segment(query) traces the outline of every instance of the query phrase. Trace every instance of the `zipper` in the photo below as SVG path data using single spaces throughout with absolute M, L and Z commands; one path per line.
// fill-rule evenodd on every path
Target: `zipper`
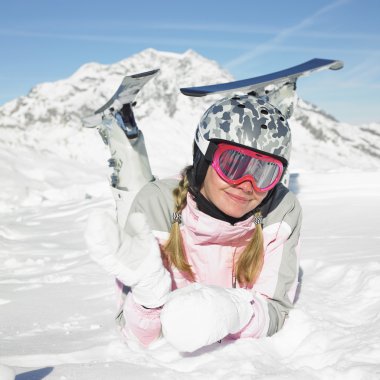
M 231 276 L 232 274 L 232 287 L 235 288 L 236 288 L 236 282 L 235 265 L 235 257 L 237 248 L 236 247 L 233 254 L 232 267 L 232 271 Z

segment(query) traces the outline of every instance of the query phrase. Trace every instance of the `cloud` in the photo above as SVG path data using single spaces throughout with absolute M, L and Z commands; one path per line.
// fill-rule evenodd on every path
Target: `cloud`
M 308 53 L 312 53 L 318 57 L 322 54 L 332 54 L 332 58 L 340 58 L 336 56 L 341 54 L 348 55 L 357 55 L 364 56 L 371 55 L 377 57 L 377 61 L 380 57 L 380 49 L 376 50 L 363 48 L 330 48 L 323 46 L 324 47 L 312 46 L 299 46 L 287 45 L 283 44 L 276 47 L 276 52 L 287 52 Z
M 280 43 L 281 43 L 296 33 L 298 33 L 307 27 L 311 26 L 319 17 L 348 2 L 348 0 L 338 0 L 320 9 L 316 12 L 310 16 L 304 19 L 300 22 L 292 27 L 286 28 L 282 30 L 270 40 L 264 43 L 260 44 L 253 49 L 226 63 L 225 66 L 228 69 L 241 65 L 249 61 L 278 47 Z
M 113 19 L 107 19 L 103 18 L 101 23 L 94 25 L 93 21 L 85 20 L 76 21 L 71 19 L 70 24 L 72 28 L 87 30 L 97 31 L 96 33 L 106 34 L 111 30 L 117 33 L 121 33 L 135 31 L 143 32 L 154 31 L 202 32 L 228 33 L 229 36 L 252 35 L 261 35 L 276 36 L 284 30 L 274 25 L 269 25 L 267 20 L 260 25 L 258 20 L 253 24 L 242 24 L 210 22 L 205 23 L 189 22 L 155 21 L 147 22 L 143 19 L 136 21 L 123 22 Z M 301 34 L 305 37 L 323 39 L 332 39 L 349 40 L 356 39 L 380 41 L 380 36 L 377 34 L 363 33 L 359 31 L 351 32 L 346 32 L 311 30 L 303 30 Z M 46 22 L 38 26 L 47 29 L 52 27 L 51 23 Z M 65 28 L 68 26 L 61 23 L 60 27 Z M 57 26 L 56 19 L 53 26 Z M 203 39 L 204 34 L 199 38 Z
M 160 45 L 174 46 L 187 48 L 192 47 L 204 47 L 232 49 L 248 49 L 252 47 L 251 43 L 238 42 L 212 39 L 198 38 L 186 38 L 164 37 L 140 36 L 133 35 L 129 36 L 117 35 L 119 36 L 108 35 L 76 34 L 49 33 L 43 32 L 34 32 L 22 30 L 0 29 L 0 36 L 10 37 L 33 38 L 60 39 L 78 41 L 82 41 L 102 43 L 111 43 L 118 44 L 122 43 L 135 44 Z
M 184 31 L 205 32 L 213 32 L 228 33 L 231 35 L 245 35 L 249 34 L 260 35 L 277 35 L 283 31 L 282 29 L 268 25 L 269 24 L 262 25 L 254 24 L 256 26 L 240 24 L 237 26 L 233 24 L 209 23 L 205 24 L 189 23 L 143 23 L 139 22 L 134 24 L 129 24 L 126 26 L 134 29 L 138 28 L 140 29 L 169 30 Z M 361 32 L 349 33 L 327 32 L 315 31 L 309 30 L 311 31 L 302 31 L 302 36 L 323 39 L 336 39 L 349 40 L 356 39 L 380 41 L 380 36 L 376 34 L 362 33 Z M 332 7 L 340 6 L 333 4 L 328 6 L 326 11 L 329 11 Z M 125 23 L 121 26 L 125 27 Z M 348 0 L 343 1 L 347 2 Z
M 368 56 L 358 64 L 352 67 L 344 72 L 344 76 L 341 80 L 340 86 L 343 88 L 354 88 L 352 87 L 360 88 L 358 87 L 369 89 L 380 89 L 380 67 L 378 64 L 379 58 L 379 54 L 373 54 Z

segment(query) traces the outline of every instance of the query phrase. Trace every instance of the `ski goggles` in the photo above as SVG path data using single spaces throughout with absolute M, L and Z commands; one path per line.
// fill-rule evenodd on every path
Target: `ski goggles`
M 212 160 L 212 166 L 223 180 L 230 184 L 236 185 L 246 181 L 250 181 L 256 191 L 261 192 L 269 191 L 280 181 L 285 167 L 281 161 L 273 157 L 259 153 L 249 149 L 228 144 L 221 143 L 218 144 Z

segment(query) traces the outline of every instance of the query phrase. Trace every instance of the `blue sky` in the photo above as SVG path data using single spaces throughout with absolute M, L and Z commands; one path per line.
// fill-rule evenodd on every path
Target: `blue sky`
M 116 0 L 111 1 L 33 0 L 1 1 L 0 10 L 0 104 L 27 93 L 35 85 L 42 82 L 59 80 L 69 76 L 83 64 L 92 61 L 108 64 L 118 61 L 149 47 L 161 50 L 181 53 L 190 49 L 218 62 L 238 79 L 264 74 L 298 64 L 315 57 L 338 59 L 345 61 L 345 69 L 336 72 L 326 71 L 299 80 L 299 95 L 321 107 L 340 120 L 356 123 L 380 121 L 380 24 L 378 20 L 380 12 L 380 0 L 318 0 L 310 1 L 288 0 L 257 1 L 253 0 L 227 1 L 223 0 L 203 1 L 146 0 L 142 1 Z

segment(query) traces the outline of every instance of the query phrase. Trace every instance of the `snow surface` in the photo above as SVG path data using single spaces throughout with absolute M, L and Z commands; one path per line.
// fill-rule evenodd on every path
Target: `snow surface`
M 113 280 L 89 260 L 83 239 L 86 218 L 93 208 L 113 208 L 104 173 L 89 172 L 74 161 L 63 160 L 48 164 L 44 156 L 25 151 L 22 155 L 40 169 L 21 179 L 21 173 L 7 188 L 8 212 L 3 212 L 0 230 L 1 263 L 0 274 L 0 363 L 11 367 L 19 374 L 17 379 L 162 379 L 236 378 L 279 379 L 375 379 L 380 377 L 380 261 L 380 234 L 378 223 L 380 208 L 380 177 L 378 172 L 341 172 L 292 174 L 292 188 L 297 192 L 304 209 L 302 260 L 302 286 L 296 306 L 283 330 L 273 337 L 259 340 L 241 340 L 228 345 L 218 344 L 194 354 L 181 355 L 163 343 L 147 351 L 131 350 L 123 343 L 115 330 L 113 318 L 115 312 Z M 23 167 L 23 162 L 14 163 L 1 151 L 1 176 L 8 178 L 7 167 L 13 165 Z M 13 199 L 24 197 L 22 202 Z
M 45 379 L 65 380 L 70 379 L 250 379 L 380 379 L 380 232 L 378 218 L 380 211 L 380 159 L 366 149 L 355 149 L 363 143 L 362 128 L 366 129 L 374 150 L 378 144 L 379 132 L 378 125 L 356 126 L 342 125 L 315 107 L 304 103 L 300 105 L 301 118 L 295 118 L 292 125 L 295 139 L 291 181 L 291 189 L 297 193 L 304 210 L 304 220 L 302 233 L 301 284 L 296 305 L 283 329 L 273 337 L 257 340 L 241 340 L 227 344 L 216 344 L 192 354 L 180 354 L 163 342 L 159 342 L 149 350 L 129 349 L 119 337 L 113 321 L 115 305 L 113 280 L 88 258 L 83 237 L 87 216 L 95 208 L 113 209 L 113 200 L 106 180 L 110 172 L 106 165 L 108 154 L 95 130 L 82 130 L 78 125 L 52 124 L 30 116 L 36 122 L 25 132 L 27 113 L 42 99 L 36 88 L 33 93 L 38 100 L 18 99 L 0 110 L 0 175 L 1 179 L 0 200 L 0 380 L 11 378 L 12 369 L 17 375 L 16 380 Z M 190 103 L 178 96 L 178 100 L 166 99 L 164 112 L 161 107 L 140 118 L 155 174 L 161 177 L 178 172 L 188 162 L 196 113 Z M 157 55 L 167 63 L 180 61 L 191 66 L 191 60 L 210 67 L 209 74 L 226 75 L 191 51 L 182 56 L 144 51 L 145 57 Z M 85 79 L 88 72 L 110 71 L 110 67 L 88 64 L 73 74 Z M 54 96 L 41 84 L 55 105 L 68 100 L 53 85 Z M 344 136 L 334 145 L 330 137 L 338 132 Z M 172 119 L 164 116 L 171 107 L 176 110 Z M 18 126 L 3 121 L 17 120 Z M 342 144 L 348 137 L 351 144 Z M 181 120 L 180 128 L 174 126 Z

